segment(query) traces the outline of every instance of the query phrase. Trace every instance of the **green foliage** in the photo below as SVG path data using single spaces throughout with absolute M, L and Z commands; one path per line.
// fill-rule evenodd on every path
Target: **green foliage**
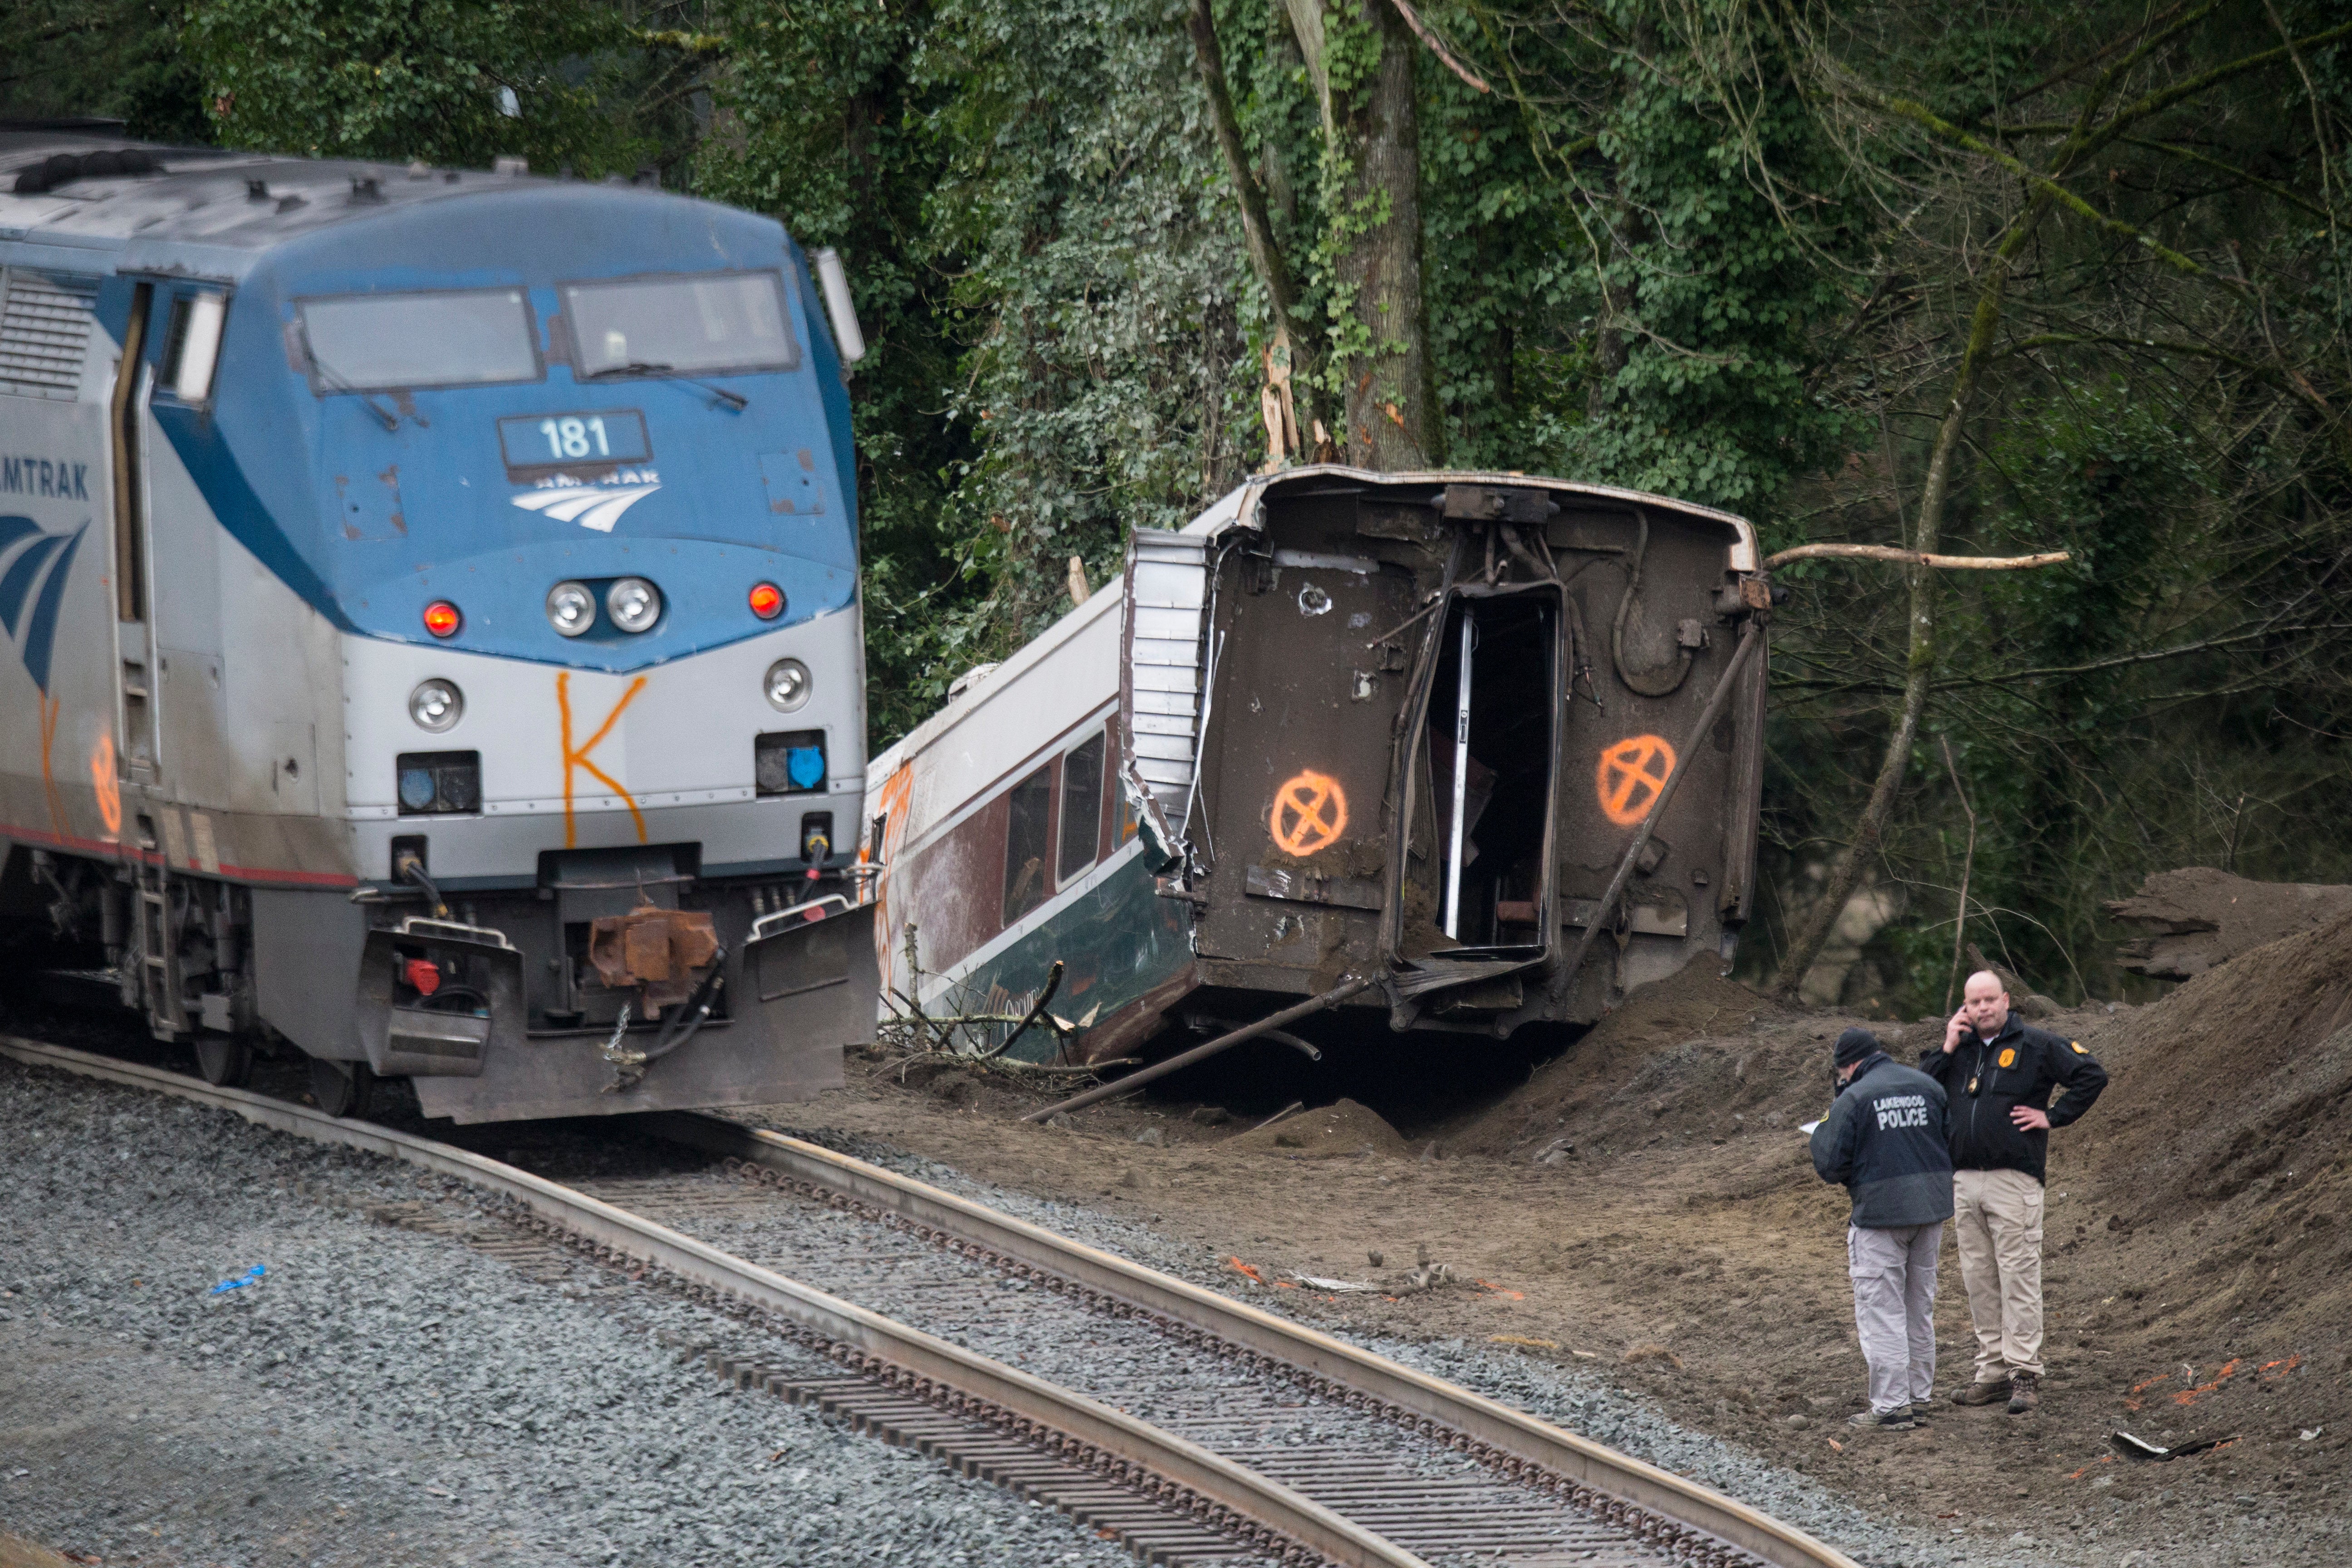
M 9 116 L 50 118 L 89 116 L 121 119 L 134 138 L 183 145 L 203 144 L 214 140 L 204 105 L 204 80 L 179 46 L 183 21 L 179 5 L 156 0 L 24 0 L 11 8 L 7 50 L 0 56 L 0 103 Z
M 664 128 L 641 102 L 616 115 L 634 79 L 658 73 L 621 10 L 598 6 L 543 6 L 436 0 L 394 7 L 356 0 L 190 0 L 184 43 L 205 79 L 217 134 L 225 143 L 290 152 L 480 166 L 499 154 L 521 154 L 544 170 L 568 165 L 585 176 L 632 171 L 660 150 Z M 501 89 L 512 90 L 517 114 L 505 113 Z
M 950 0 L 926 47 L 922 69 L 954 93 L 936 122 L 956 148 L 926 208 L 935 237 L 961 258 L 956 298 L 971 328 L 948 415 L 971 435 L 977 455 L 958 471 L 955 504 L 971 527 L 999 529 L 1005 557 L 988 613 L 1001 636 L 1023 639 L 1069 605 L 1061 592 L 1066 558 L 1081 556 L 1096 583 L 1118 567 L 1127 527 L 1177 526 L 1238 477 L 1255 411 L 1234 378 L 1243 353 L 1232 296 L 1239 268 L 1237 224 L 1210 178 L 1214 163 L 1196 92 L 1167 90 L 1191 79 L 1181 10 L 1163 0 L 1044 0 L 1021 7 Z
M 973 444 L 941 411 L 960 361 L 953 251 L 931 234 L 926 208 L 948 150 L 931 123 L 952 96 L 921 73 L 918 56 L 935 22 L 927 8 L 843 0 L 782 12 L 771 5 L 734 0 L 709 19 L 729 42 L 724 65 L 710 75 L 713 117 L 692 169 L 698 193 L 776 216 L 804 247 L 833 246 L 843 253 L 868 353 L 850 384 L 858 468 L 871 723 L 878 741 L 910 728 L 940 703 L 951 679 L 985 656 L 977 640 L 999 551 L 952 504 L 956 473 L 974 457 Z
M 1610 172 L 1609 191 L 1585 223 L 1608 229 L 1594 236 L 1596 284 L 1622 297 L 1623 367 L 1595 391 L 1591 417 L 1561 436 L 1568 465 L 1609 481 L 1768 516 L 1788 484 L 1832 465 L 1860 433 L 1851 414 L 1817 395 L 1811 384 L 1826 339 L 1851 308 L 1849 275 L 1860 250 L 1825 137 L 1769 39 L 1740 38 L 1741 67 L 1762 83 L 1743 100 L 1712 86 L 1704 66 L 1719 40 L 1685 37 L 1674 47 L 1612 51 L 1612 93 L 1591 129 Z M 1619 22 L 1630 35 L 1642 19 L 1636 6 L 1620 7 Z

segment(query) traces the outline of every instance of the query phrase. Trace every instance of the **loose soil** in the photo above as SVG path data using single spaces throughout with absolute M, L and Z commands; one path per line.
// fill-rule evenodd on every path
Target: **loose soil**
M 2210 868 L 2188 868 L 2150 875 L 2134 896 L 2107 903 L 2109 916 L 2145 933 L 2123 945 L 2118 955 L 2119 967 L 2158 979 L 2187 980 L 2251 950 L 2315 927 L 2352 911 L 2352 886 L 2260 883 Z
M 1933 1427 L 1905 1434 L 1852 1432 L 1843 1418 L 1865 1402 L 1844 1266 L 1845 1194 L 1817 1180 L 1798 1129 L 1831 1103 L 1830 1044 L 1849 1023 L 1876 1028 L 1900 1060 L 1941 1042 L 1940 1021 L 1895 1029 L 1837 1013 L 1781 1008 L 1700 965 L 1642 992 L 1499 1101 L 1420 1122 L 1391 1104 L 1402 1131 L 1350 1100 L 1252 1131 L 1214 1107 L 1142 1100 L 1082 1111 L 1068 1130 L 1019 1124 L 1045 1094 L 999 1074 L 951 1074 L 925 1089 L 898 1082 L 899 1061 L 852 1061 L 849 1087 L 812 1105 L 775 1108 L 778 1121 L 875 1137 L 1004 1186 L 1093 1207 L 1215 1249 L 1268 1283 L 1265 1300 L 1342 1332 L 1464 1342 L 1607 1373 L 1681 1421 L 1813 1477 L 1874 1513 L 2007 1545 L 2015 1531 L 2067 1549 L 2066 1562 L 2341 1562 L 2352 1463 L 2352 914 L 2240 954 L 2145 1008 L 2114 1005 L 2058 1013 L 2040 1024 L 2096 1052 L 2114 1081 L 2083 1122 L 2053 1136 L 2045 1249 L 2048 1378 L 2037 1414 L 1937 1406 Z M 1968 1379 L 1973 1346 L 1955 1256 L 1948 1240 L 1937 1319 L 1941 1390 Z M 2119 1427 L 2162 1445 L 2222 1438 L 2210 1452 L 2166 1463 L 2132 1463 L 2110 1444 Z M 1381 1292 L 1328 1296 L 1294 1283 L 1301 1275 L 1369 1281 Z M 2195 1551 L 2227 1521 L 2227 1555 Z
M 1409 1147 L 1395 1128 L 1374 1112 L 1352 1100 L 1342 1099 L 1329 1106 L 1303 1111 L 1221 1141 L 1219 1149 L 1235 1153 L 1265 1152 L 1303 1159 L 1324 1159 L 1404 1154 Z
M 43 1547 L 0 1531 L 0 1568 L 69 1568 L 67 1559 Z

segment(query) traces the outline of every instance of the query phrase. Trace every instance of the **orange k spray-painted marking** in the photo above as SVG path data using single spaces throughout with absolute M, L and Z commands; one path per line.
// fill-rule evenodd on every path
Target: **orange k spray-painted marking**
M 649 679 L 642 675 L 635 678 L 588 742 L 576 749 L 572 743 L 572 720 L 568 700 L 568 671 L 557 674 L 556 689 L 561 715 L 561 735 L 563 761 L 563 801 L 565 847 L 576 847 L 573 775 L 574 767 L 583 769 L 623 800 L 631 815 L 639 843 L 646 842 L 647 834 L 641 810 L 628 791 L 590 760 L 590 754 L 607 737 L 622 713 Z
M 52 773 L 52 749 L 60 707 L 60 700 L 43 693 L 37 693 L 40 737 L 40 762 L 44 796 L 54 833 L 62 840 L 67 834 L 62 804 Z

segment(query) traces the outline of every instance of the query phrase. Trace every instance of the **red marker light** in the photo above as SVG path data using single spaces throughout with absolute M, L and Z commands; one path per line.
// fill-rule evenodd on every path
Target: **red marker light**
M 785 606 L 785 596 L 781 589 L 772 583 L 763 582 L 756 584 L 750 591 L 748 599 L 750 610 L 761 620 L 772 620 L 782 614 Z
M 436 600 L 428 605 L 423 612 L 423 620 L 425 629 L 436 638 L 446 638 L 455 635 L 462 626 L 462 615 L 455 605 L 446 600 Z

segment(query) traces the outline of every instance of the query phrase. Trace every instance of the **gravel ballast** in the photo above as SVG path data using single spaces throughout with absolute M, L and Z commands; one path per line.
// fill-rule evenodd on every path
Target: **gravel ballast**
M 2326 1564 L 2352 1561 L 2352 1527 L 2333 1506 L 2292 1514 L 2250 1498 L 2209 1501 L 2165 1491 L 2145 1503 L 2093 1504 L 2062 1531 L 1873 1514 L 1807 1477 L 1747 1449 L 1670 1420 L 1642 1396 L 1616 1385 L 1604 1372 L 1560 1368 L 1507 1349 L 1455 1339 L 1417 1342 L 1353 1332 L 1331 1321 L 1317 1321 L 1316 1328 L 1528 1412 L 1623 1453 L 1689 1478 L 1806 1531 L 1873 1568 L 2207 1568 L 2210 1564 Z M 767 1125 L 950 1191 L 1085 1243 L 1276 1313 L 1298 1313 L 1302 1292 L 1265 1289 L 1234 1272 L 1223 1252 L 1168 1237 L 1144 1224 L 968 1177 L 951 1166 L 865 1136 L 797 1125 L 781 1117 Z M 1849 1433 L 1832 1417 L 1828 1433 L 1853 1447 L 1871 1444 L 1874 1434 Z M 1939 1420 L 1953 1421 L 1959 1413 L 1941 1405 Z
M 582 1262 L 516 1266 L 415 1223 L 479 1231 L 493 1226 L 470 1191 L 399 1163 L 257 1129 L 226 1112 L 0 1060 L 0 1530 L 112 1563 L 1129 1563 L 1125 1552 L 1058 1514 L 771 1397 L 739 1394 L 681 1358 L 681 1344 L 746 1342 L 750 1330 Z M 769 1341 L 761 1358 L 789 1366 L 793 1352 Z
M 770 1398 L 736 1394 L 680 1357 L 682 1345 L 748 1346 L 751 1331 L 576 1260 L 501 1261 L 470 1247 L 462 1233 L 495 1228 L 477 1194 L 410 1167 L 256 1129 L 226 1113 L 0 1060 L 0 1530 L 114 1563 L 1128 1563 L 1125 1552 L 1055 1514 Z M 1610 1376 L 1461 1339 L 1405 1342 L 1354 1333 L 1358 1342 L 1723 1490 L 1821 1536 L 1873 1567 L 2102 1568 L 2329 1561 L 2340 1520 L 2308 1517 L 2290 1533 L 2263 1510 L 2231 1519 L 2163 1495 L 2146 1505 L 2176 1531 L 2168 1541 L 2089 1510 L 2073 1528 L 2037 1534 L 1875 1515 L 1749 1450 L 1675 1424 Z M 972 1180 L 938 1162 L 821 1130 L 816 1140 L 1276 1312 L 1297 1305 L 1234 1274 L 1223 1256 L 1130 1220 Z M 989 1315 L 975 1315 L 960 1337 L 1035 1372 L 1055 1358 Z M 731 1233 L 754 1252 L 775 1221 L 736 1215 L 687 1228 Z M 852 1225 L 869 1254 L 918 1247 Z M 772 1341 L 752 1345 L 762 1361 L 789 1366 L 797 1353 Z M 259 1279 L 216 1296 L 207 1292 L 260 1265 Z

